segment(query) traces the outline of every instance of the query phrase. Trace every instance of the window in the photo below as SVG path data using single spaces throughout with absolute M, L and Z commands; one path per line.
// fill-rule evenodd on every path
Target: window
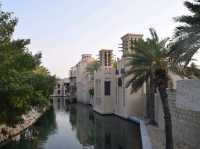
M 121 87 L 122 87 L 122 79 L 120 78 L 118 78 L 118 86 Z
M 105 136 L 105 145 L 107 146 L 111 146 L 111 134 L 110 133 L 106 133 Z
M 111 82 L 109 81 L 105 81 L 104 84 L 104 90 L 105 96 L 110 96 L 111 92 Z
M 116 69 L 116 73 L 114 74 L 119 75 L 119 71 L 120 70 Z
M 60 88 L 60 84 L 57 84 L 57 87 Z
M 58 90 L 57 93 L 60 94 L 60 90 Z
M 125 69 L 123 67 L 121 70 L 121 74 L 125 74 Z
M 64 86 L 67 87 L 71 84 L 68 83 L 64 83 Z
M 111 52 L 109 52 L 108 55 L 108 66 L 111 66 Z
M 108 64 L 107 59 L 107 53 L 105 51 L 104 56 L 105 62 L 105 66 L 107 66 L 107 62 Z

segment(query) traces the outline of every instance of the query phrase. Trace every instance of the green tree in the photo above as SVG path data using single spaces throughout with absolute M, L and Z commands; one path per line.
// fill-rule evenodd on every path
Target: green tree
M 52 91 L 55 81 L 55 77 L 50 75 L 46 68 L 42 67 L 40 62 L 42 54 L 40 53 L 34 55 L 28 50 L 27 45 L 30 44 L 30 40 L 20 39 L 16 40 L 12 38 L 15 27 L 17 23 L 17 19 L 10 13 L 2 11 L 0 7 L 0 69 L 0 121 L 9 124 L 13 125 L 20 120 L 22 114 L 31 108 L 31 106 L 40 105 L 46 105 L 43 103 L 47 103 L 48 96 Z
M 150 30 L 151 36 L 152 37 L 144 41 L 143 39 L 139 40 L 134 43 L 134 52 L 128 54 L 127 57 L 128 62 L 127 65 L 128 69 L 125 75 L 130 77 L 129 81 L 127 83 L 127 87 L 131 85 L 132 91 L 132 93 L 140 89 L 144 84 L 144 83 L 149 81 L 150 80 L 153 90 L 156 89 L 159 91 L 160 96 L 163 108 L 165 124 L 166 144 L 166 149 L 173 149 L 173 145 L 172 126 L 171 117 L 168 100 L 167 95 L 167 88 L 169 76 L 168 78 L 168 72 L 169 70 L 174 71 L 174 67 L 169 67 L 171 66 L 168 60 L 167 54 L 168 50 L 166 49 L 166 45 L 167 39 L 160 41 L 157 34 L 155 30 L 151 28 Z
M 46 68 L 42 67 L 43 66 L 39 66 L 35 68 L 37 69 L 32 70 L 34 71 L 28 75 L 27 76 L 27 81 L 32 87 L 34 92 L 32 93 L 32 97 L 30 103 L 33 106 L 43 107 L 43 106 L 47 105 L 48 101 L 49 95 L 52 94 L 54 86 L 55 86 L 55 76 L 51 76 Z
M 92 89 L 89 89 L 89 94 L 92 98 L 94 95 L 94 88 L 90 88 Z
M 95 71 L 97 71 L 101 64 L 100 63 L 98 60 L 94 60 L 92 61 L 87 65 L 86 70 L 88 72 L 91 74 L 94 74 Z
M 170 48 L 171 48 L 170 56 L 172 57 L 175 64 L 178 63 L 184 64 L 186 66 L 188 65 L 194 55 L 200 48 L 200 1 L 198 0 L 194 0 L 194 2 L 186 1 L 184 3 L 185 7 L 192 13 L 189 15 L 185 15 L 175 18 L 176 22 L 182 24 L 177 27 L 176 28 L 174 38 Z

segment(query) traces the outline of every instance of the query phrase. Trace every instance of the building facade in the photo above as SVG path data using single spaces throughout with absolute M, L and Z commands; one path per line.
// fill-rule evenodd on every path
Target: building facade
M 76 87 L 77 91 L 76 93 L 77 101 L 82 103 L 89 104 L 90 104 L 90 94 L 89 96 L 90 82 L 89 84 L 90 79 L 89 75 L 86 69 L 87 65 L 94 60 L 94 59 L 91 54 L 83 54 L 82 57 L 81 61 L 78 63 L 76 67 L 77 67 L 76 82 Z
M 131 94 L 131 87 L 127 87 L 126 85 L 128 80 L 131 78 L 125 76 L 126 71 L 129 69 L 126 65 L 127 63 L 126 53 L 127 54 L 131 52 L 134 52 L 134 47 L 133 42 L 137 40 L 142 39 L 143 35 L 141 34 L 131 34 L 129 33 L 121 37 L 122 42 L 123 50 L 122 49 L 123 54 L 121 59 L 118 59 L 117 63 L 116 76 L 116 98 L 114 104 L 114 113 L 120 116 L 127 118 L 131 116 L 133 116 L 144 117 L 145 115 L 145 86 L 140 89 L 136 92 Z
M 77 91 L 76 83 L 77 77 L 77 65 L 73 67 L 72 66 L 69 72 L 70 88 L 69 86 L 70 90 L 70 97 L 72 101 L 75 101 L 77 97 L 76 91 Z
M 100 50 L 99 53 L 101 65 L 100 67 L 94 75 L 94 102 L 93 109 L 98 112 L 102 114 L 111 114 L 114 112 L 114 108 L 113 101 L 116 97 L 116 89 L 115 70 L 112 65 L 112 56 L 113 58 L 112 50 L 108 50 L 102 49 L 104 50 Z
M 146 87 L 145 83 L 144 86 L 136 92 L 131 93 L 131 87 L 127 87 L 126 85 L 130 77 L 125 76 L 126 71 L 130 69 L 126 66 L 128 61 L 126 56 L 129 52 L 134 53 L 134 42 L 143 38 L 143 34 L 133 34 L 129 33 L 121 37 L 122 43 L 122 55 L 121 59 L 118 59 L 116 67 L 113 67 L 113 51 L 108 49 L 103 49 L 99 51 L 99 58 L 101 65 L 95 73 L 91 75 L 86 69 L 88 64 L 94 60 L 90 54 L 83 54 L 81 59 L 79 63 L 75 66 L 71 68 L 70 75 L 70 85 L 77 89 L 73 91 L 77 98 L 77 101 L 83 103 L 87 104 L 91 104 L 94 110 L 102 114 L 115 114 L 122 117 L 127 118 L 131 116 L 141 117 L 144 118 L 147 112 L 146 91 Z M 171 88 L 176 88 L 176 81 L 181 78 L 170 72 L 170 76 L 172 76 L 171 84 L 173 84 Z M 90 92 L 91 89 L 93 89 L 94 95 L 95 96 L 91 97 Z
M 69 97 L 70 93 L 69 95 L 70 91 L 70 87 L 69 89 L 70 85 L 70 82 L 68 78 L 63 78 L 65 79 L 57 79 L 56 84 L 54 88 L 54 91 L 52 96 L 55 97 Z
M 115 114 L 125 118 L 132 116 L 144 117 L 145 115 L 145 104 L 146 106 L 145 99 L 145 86 L 139 90 L 135 93 L 131 94 L 131 89 L 130 87 L 126 87 L 126 84 L 129 78 L 125 77 L 125 73 L 128 69 L 126 65 L 127 61 L 126 54 L 129 52 L 133 52 L 134 48 L 135 47 L 130 47 L 132 46 L 132 42 L 139 39 L 142 39 L 143 35 L 139 34 L 126 34 L 121 38 L 122 40 L 123 50 L 123 54 L 122 58 L 117 60 L 117 68 L 113 68 L 113 63 L 112 56 L 113 58 L 112 50 L 100 50 L 99 54 L 100 58 L 101 66 L 98 70 L 94 75 L 94 86 L 95 90 L 94 99 L 94 104 L 93 109 L 98 112 L 102 114 Z
M 125 34 L 125 35 L 121 37 L 122 43 L 123 56 L 124 56 L 128 53 L 131 52 L 134 47 L 133 46 L 135 45 L 131 44 L 138 40 L 143 38 L 143 34 L 138 34 L 129 33 Z

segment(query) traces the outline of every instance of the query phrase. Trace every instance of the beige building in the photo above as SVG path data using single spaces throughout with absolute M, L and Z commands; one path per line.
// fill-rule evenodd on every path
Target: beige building
M 112 50 L 108 50 L 104 49 L 102 50 L 100 50 L 99 53 L 100 58 L 101 66 L 94 75 L 94 100 L 93 109 L 98 112 L 102 114 L 112 114 L 114 111 L 114 106 L 113 101 L 115 100 L 116 96 L 116 87 L 115 74 L 115 70 L 112 65 L 112 59 L 113 53 L 112 55 Z
M 145 91 L 144 87 L 139 90 L 136 92 L 131 94 L 131 87 L 126 88 L 126 84 L 129 78 L 125 77 L 125 71 L 129 68 L 125 67 L 126 63 L 126 62 L 125 58 L 120 59 L 117 64 L 116 77 L 116 100 L 114 103 L 114 113 L 125 118 L 127 118 L 131 116 L 142 117 L 146 116 L 145 115 Z
M 133 42 L 134 44 L 135 40 L 142 39 L 143 38 L 143 34 L 136 34 L 129 33 L 125 34 L 125 35 L 121 37 L 122 43 L 123 55 L 128 54 L 126 53 L 130 52 L 133 47 L 132 48 L 132 44 Z
M 143 35 L 141 34 L 131 34 L 129 33 L 120 38 L 122 39 L 123 50 L 123 55 L 121 59 L 117 61 L 116 80 L 116 98 L 114 104 L 114 113 L 120 116 L 127 118 L 131 116 L 144 117 L 145 115 L 145 91 L 144 87 L 142 88 L 138 91 L 132 94 L 131 93 L 131 87 L 126 87 L 127 82 L 129 78 L 125 77 L 125 73 L 129 68 L 126 67 L 127 60 L 125 56 L 128 53 L 134 50 L 134 47 L 132 47 L 132 43 L 137 40 L 140 39 L 142 39 Z
M 54 88 L 54 91 L 52 96 L 55 97 L 68 97 L 69 95 L 69 79 L 67 78 L 63 78 L 65 79 L 57 79 L 56 84 Z
M 90 80 L 88 72 L 86 70 L 87 65 L 92 61 L 94 60 L 94 59 L 91 54 L 83 54 L 82 57 L 81 61 L 78 63 L 76 67 L 77 67 L 76 76 L 76 89 L 77 89 L 76 91 L 77 101 L 82 103 L 89 104 L 90 104 L 90 98 L 89 94 L 90 84 L 89 82 Z
M 142 39 L 143 35 L 141 34 L 131 34 L 129 33 L 121 37 L 122 41 L 123 49 L 123 54 L 122 58 L 117 60 L 117 66 L 115 69 L 113 66 L 113 51 L 108 49 L 103 49 L 99 51 L 99 57 L 101 64 L 100 68 L 95 72 L 93 77 L 86 70 L 86 68 L 89 63 L 94 60 L 90 54 L 83 54 L 80 62 L 76 66 L 72 68 L 70 72 L 70 76 L 72 84 L 76 86 L 76 93 L 77 101 L 83 103 L 92 105 L 94 110 L 99 113 L 104 114 L 115 114 L 122 117 L 127 118 L 133 116 L 143 118 L 146 116 L 146 88 L 145 84 L 141 89 L 136 92 L 131 94 L 131 87 L 126 87 L 127 82 L 130 78 L 125 77 L 125 72 L 129 69 L 126 65 L 127 61 L 126 54 L 129 52 L 134 52 L 134 46 L 132 43 L 137 40 Z M 172 73 L 168 73 L 172 76 L 171 87 L 169 88 L 176 88 L 176 81 L 182 79 Z M 89 90 L 94 88 L 94 96 L 92 99 L 89 94 Z
M 126 85 L 128 78 L 125 77 L 125 72 L 128 68 L 126 66 L 127 61 L 125 55 L 126 53 L 130 51 L 132 47 L 131 46 L 132 41 L 138 40 L 139 39 L 143 37 L 143 35 L 139 34 L 126 34 L 120 39 L 122 39 L 123 51 L 123 55 L 121 59 L 117 61 L 117 68 L 113 68 L 112 63 L 112 50 L 102 50 L 99 52 L 101 64 L 102 64 L 99 70 L 95 73 L 94 77 L 95 91 L 94 100 L 94 104 L 93 109 L 98 112 L 102 114 L 115 114 L 125 118 L 132 116 L 144 117 L 145 115 L 145 92 L 144 88 L 140 89 L 138 92 L 131 94 L 131 87 L 127 88 Z

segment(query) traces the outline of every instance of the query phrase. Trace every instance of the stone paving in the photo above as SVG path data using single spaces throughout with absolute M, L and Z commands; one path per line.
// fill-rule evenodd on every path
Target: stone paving
M 164 130 L 162 130 L 155 126 L 147 125 L 147 127 L 150 138 L 152 144 L 152 148 L 155 149 L 165 149 L 165 134 Z M 187 146 L 188 145 L 182 143 L 180 144 L 176 142 L 176 138 L 174 138 L 174 149 L 191 149 L 191 147 Z

